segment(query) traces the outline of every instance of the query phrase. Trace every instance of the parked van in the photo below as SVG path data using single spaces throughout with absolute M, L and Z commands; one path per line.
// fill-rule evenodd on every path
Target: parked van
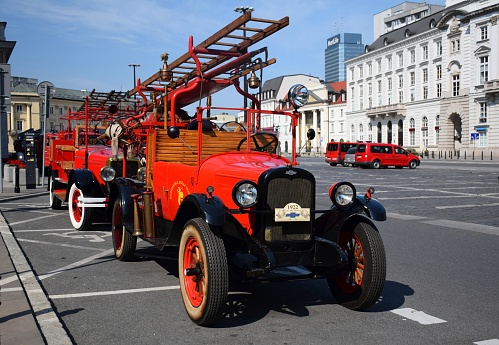
M 414 169 L 420 165 L 419 157 L 410 153 L 398 145 L 379 143 L 359 143 L 357 146 L 357 151 L 355 157 L 355 164 L 364 168 L 370 167 L 377 169 L 381 167 L 394 166 L 398 168 L 407 167 Z
M 330 142 L 327 144 L 326 151 L 325 162 L 330 164 L 332 166 L 336 166 L 337 164 L 341 164 L 345 166 L 349 164 L 344 162 L 346 151 L 352 147 L 356 147 L 358 143 L 348 142 Z

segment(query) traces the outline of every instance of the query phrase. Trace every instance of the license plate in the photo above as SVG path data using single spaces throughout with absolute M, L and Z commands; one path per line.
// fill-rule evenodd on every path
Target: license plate
M 284 222 L 305 221 L 310 221 L 310 208 L 303 208 L 296 203 L 289 203 L 283 208 L 275 208 L 275 222 Z

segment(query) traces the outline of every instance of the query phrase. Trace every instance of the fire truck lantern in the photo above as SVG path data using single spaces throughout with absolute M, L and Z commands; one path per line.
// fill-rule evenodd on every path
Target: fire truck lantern
M 251 89 L 255 89 L 259 87 L 260 85 L 260 80 L 253 71 L 251 74 L 249 79 L 248 80 L 248 85 Z

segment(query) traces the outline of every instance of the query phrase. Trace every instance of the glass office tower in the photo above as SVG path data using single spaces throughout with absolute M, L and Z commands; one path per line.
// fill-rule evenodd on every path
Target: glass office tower
M 362 43 L 362 35 L 353 33 L 341 33 L 332 37 L 327 40 L 327 47 L 325 50 L 325 82 L 337 82 L 346 80 L 346 68 L 343 61 L 345 61 L 358 56 L 364 52 L 364 47 Z

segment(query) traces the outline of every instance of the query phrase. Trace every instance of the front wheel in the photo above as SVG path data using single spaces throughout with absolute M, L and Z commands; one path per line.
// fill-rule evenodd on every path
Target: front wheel
M 228 292 L 228 267 L 224 244 L 218 232 L 213 229 L 201 218 L 194 218 L 186 223 L 182 234 L 179 251 L 179 272 L 180 288 L 185 308 L 192 321 L 199 325 L 205 326 L 216 322 L 222 315 L 226 304 Z
M 79 201 L 78 199 L 83 196 L 82 191 L 74 183 L 70 190 L 68 200 L 68 207 L 70 219 L 72 224 L 75 229 L 80 230 L 86 230 L 91 227 L 92 223 L 92 209 L 84 207 L 78 206 Z
M 372 168 L 375 169 L 379 169 L 381 166 L 381 164 L 379 160 L 374 160 L 371 165 L 372 165 Z
M 411 160 L 409 163 L 408 167 L 411 169 L 415 169 L 417 166 L 417 162 L 415 160 Z
M 55 194 L 53 190 L 54 188 L 53 176 L 49 175 L 48 178 L 49 201 L 51 209 L 56 210 L 58 210 L 62 208 L 62 201 Z
M 347 254 L 349 259 L 349 263 L 346 269 L 328 277 L 328 284 L 333 295 L 338 303 L 349 309 L 356 310 L 364 310 L 376 302 L 381 294 L 383 289 L 386 276 L 386 260 L 384 246 L 379 232 L 370 224 L 361 222 L 354 227 L 353 231 L 343 229 L 340 233 L 338 244 Z
M 130 232 L 126 230 L 122 223 L 123 218 L 122 213 L 121 199 L 117 198 L 113 206 L 112 219 L 112 235 L 113 245 L 115 256 L 118 260 L 123 261 L 128 261 L 133 259 L 135 250 L 136 248 L 137 238 L 130 233 Z

